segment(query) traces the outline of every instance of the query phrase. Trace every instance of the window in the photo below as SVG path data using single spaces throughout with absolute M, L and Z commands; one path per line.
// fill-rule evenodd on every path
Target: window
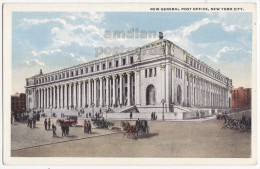
M 112 62 L 109 62 L 109 68 L 112 68 Z
M 156 68 L 154 68 L 154 76 L 156 76 L 156 72 L 157 74 L 156 69 Z
M 91 72 L 94 72 L 94 68 L 95 67 L 91 66 Z
M 176 67 L 176 79 L 178 76 L 178 69 Z
M 78 71 L 77 69 L 75 74 L 76 74 L 77 77 L 78 73 Z
M 145 78 L 147 78 L 147 69 L 145 69 Z
M 102 69 L 105 70 L 106 66 L 104 62 L 103 67 Z
M 48 81 L 50 81 L 50 77 L 48 77 Z
M 118 67 L 118 60 L 116 60 L 116 67 Z
M 97 67 L 97 71 L 99 71 L 99 65 L 97 65 L 96 69 Z
M 81 74 L 83 74 L 83 69 L 81 69 Z
M 123 58 L 122 63 L 122 65 L 125 65 L 126 64 L 126 60 L 127 59 Z
M 88 67 L 86 67 L 86 73 L 88 73 Z
M 149 69 L 149 77 L 152 77 L 152 69 Z
M 133 62 L 133 57 L 130 57 L 130 64 L 134 63 Z
M 71 71 L 71 77 L 75 76 L 74 75 L 73 71 Z
M 182 71 L 181 69 L 181 74 L 180 78 L 182 79 Z
M 67 72 L 67 77 L 69 77 L 69 72 Z

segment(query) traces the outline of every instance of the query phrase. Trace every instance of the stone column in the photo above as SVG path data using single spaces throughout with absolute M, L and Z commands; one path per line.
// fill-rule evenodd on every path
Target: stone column
M 86 102 L 86 82 L 84 81 L 83 80 L 83 84 L 82 91 L 83 89 L 82 94 L 83 92 L 82 99 L 82 107 L 85 108 Z
M 76 104 L 76 102 L 77 97 L 76 90 L 77 82 L 76 81 L 73 85 L 73 102 L 74 110 L 77 105 Z
M 49 105 L 50 95 L 50 88 L 48 86 L 47 91 L 46 95 L 47 93 L 46 102 L 47 100 L 46 108 L 49 108 L 50 104 Z
M 64 91 L 64 86 L 63 83 L 60 87 L 60 108 L 63 108 L 64 106 L 64 96 L 63 89 Z
M 78 84 L 78 107 L 81 108 L 82 108 L 81 100 L 82 96 L 81 89 L 82 85 L 82 81 L 81 80 Z
M 113 105 L 117 104 L 116 103 L 116 96 L 115 98 L 116 92 L 115 93 L 116 87 L 116 75 L 114 75 L 112 76 L 113 80 Z
M 40 106 L 41 100 L 40 93 L 40 89 L 38 89 L 37 92 L 38 101 L 37 102 L 37 108 L 40 109 L 40 108 L 41 104 Z
M 107 107 L 109 104 L 109 76 L 107 76 L 106 78 L 105 76 L 106 82 L 106 103 L 105 103 Z
M 131 104 L 131 89 L 130 91 L 131 84 L 130 86 L 131 82 L 130 79 L 131 81 L 131 74 L 129 71 L 127 74 L 127 106 L 130 106 Z
M 136 70 L 138 71 L 135 71 L 135 95 L 136 99 L 135 97 L 135 103 L 136 105 L 140 105 L 140 91 L 139 93 L 140 88 L 139 90 L 140 83 L 139 78 L 140 80 L 140 70 Z
M 97 89 L 96 91 L 97 87 L 97 84 L 96 86 L 97 80 L 98 79 L 94 79 L 94 90 L 93 94 L 94 98 L 93 96 L 93 102 L 95 105 L 96 107 L 97 103 Z
M 71 91 L 72 83 L 69 83 L 67 87 L 68 87 L 67 96 L 68 101 L 67 99 L 67 105 L 69 108 L 70 110 L 71 106 L 71 99 L 72 101 L 71 96 Z
M 56 88 L 57 90 L 56 86 L 53 86 L 53 91 L 52 89 L 53 97 L 53 106 L 51 107 L 55 108 L 57 106 L 56 103 L 57 98 L 56 95 L 57 97 L 56 92 L 57 91 Z
M 119 79 L 120 83 L 119 84 L 119 88 L 120 94 L 119 92 L 120 96 L 119 94 L 120 104 L 123 104 L 123 74 L 119 74 L 120 81 Z
M 100 105 L 98 106 L 102 107 L 103 105 L 103 78 L 101 78 L 103 77 L 99 78 L 99 84 L 100 88 L 99 86 L 100 94 L 99 98 L 100 102 Z
M 69 84 L 65 83 L 64 88 L 64 104 L 63 105 L 65 109 L 67 109 L 68 103 L 68 85 Z
M 91 87 L 91 80 L 89 80 L 88 83 L 87 87 L 88 85 L 88 97 L 89 95 L 88 100 L 88 107 L 89 105 L 89 108 L 92 103 L 91 90 L 92 90 Z
M 56 91 L 57 94 L 57 98 L 56 96 L 57 102 L 57 106 L 56 104 L 57 108 L 60 108 L 60 85 L 58 85 L 56 90 L 57 92 Z

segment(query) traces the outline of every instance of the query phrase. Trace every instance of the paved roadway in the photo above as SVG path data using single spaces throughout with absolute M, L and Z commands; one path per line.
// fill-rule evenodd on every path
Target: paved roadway
M 83 127 L 75 127 L 69 132 L 76 137 L 66 138 L 72 141 L 61 142 L 53 141 L 58 139 L 63 141 L 62 138 L 52 138 L 51 131 L 47 132 L 42 129 L 32 129 L 26 127 L 18 127 L 22 124 L 12 126 L 12 156 L 35 157 L 185 157 L 226 158 L 243 158 L 250 157 L 251 151 L 251 132 L 240 132 L 239 130 L 221 129 L 223 121 L 221 120 L 212 119 L 212 120 L 203 121 L 179 122 L 173 121 L 169 122 L 155 121 L 149 121 L 150 129 L 150 133 L 147 137 L 139 138 L 136 140 L 127 138 L 118 130 L 112 130 L 95 129 L 96 135 L 98 137 L 84 136 Z M 18 138 L 22 142 L 28 142 L 23 147 L 37 145 L 37 144 L 30 144 L 36 142 L 39 144 L 46 143 L 47 145 L 17 150 L 17 146 L 15 149 L 15 144 L 18 144 Z M 36 134 L 39 131 L 37 142 L 33 137 L 28 138 L 28 133 L 35 132 Z M 26 134 L 17 134 L 17 126 L 19 130 L 26 131 Z M 232 116 L 234 118 L 241 119 L 241 114 Z M 119 121 L 116 121 L 116 127 L 119 127 Z M 250 115 L 250 112 L 245 115 Z M 38 126 L 43 127 L 43 125 Z

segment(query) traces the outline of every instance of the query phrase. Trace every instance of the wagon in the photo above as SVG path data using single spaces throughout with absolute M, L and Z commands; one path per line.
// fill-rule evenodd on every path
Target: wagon
M 103 119 L 102 120 L 100 119 L 91 119 L 93 123 L 93 127 L 96 128 L 105 128 L 112 129 L 114 127 L 114 123 Z

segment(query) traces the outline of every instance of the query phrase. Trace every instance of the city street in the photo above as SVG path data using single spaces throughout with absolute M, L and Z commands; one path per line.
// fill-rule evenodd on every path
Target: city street
M 83 127 L 80 125 L 70 128 L 70 137 L 66 138 L 52 138 L 52 131 L 44 131 L 44 127 L 41 120 L 36 129 L 31 129 L 27 127 L 27 124 L 12 125 L 12 151 L 11 155 L 15 157 L 102 157 L 194 157 L 217 158 L 246 158 L 251 156 L 251 131 L 241 132 L 239 130 L 221 129 L 224 120 L 211 119 L 213 120 L 197 121 L 149 121 L 150 133 L 145 137 L 135 139 L 131 139 L 124 136 L 120 130 L 120 121 L 115 121 L 115 129 L 111 130 L 105 129 L 93 129 L 94 135 L 83 134 Z M 241 119 L 242 115 L 241 114 L 231 115 L 232 118 Z M 60 127 L 57 127 L 57 133 L 60 137 L 61 135 Z M 245 115 L 250 117 L 250 111 Z M 134 120 L 130 123 L 134 124 Z

